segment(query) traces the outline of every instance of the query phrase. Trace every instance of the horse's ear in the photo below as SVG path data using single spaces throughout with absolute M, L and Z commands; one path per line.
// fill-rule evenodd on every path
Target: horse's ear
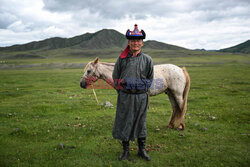
M 98 62 L 98 57 L 96 57 L 94 61 L 94 64 L 97 64 Z

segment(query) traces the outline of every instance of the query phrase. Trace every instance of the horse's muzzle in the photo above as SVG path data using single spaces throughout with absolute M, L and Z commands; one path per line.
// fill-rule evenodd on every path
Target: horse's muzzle
M 86 89 L 87 88 L 87 84 L 86 80 L 82 80 L 80 83 L 80 87 Z

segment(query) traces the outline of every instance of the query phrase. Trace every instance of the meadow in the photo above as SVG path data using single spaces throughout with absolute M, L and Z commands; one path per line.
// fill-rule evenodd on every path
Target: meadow
M 85 64 L 99 55 L 100 61 L 115 62 L 116 57 L 103 57 L 98 53 L 88 57 L 66 57 L 38 59 L 0 59 L 0 66 L 4 67 L 0 71 L 0 166 L 107 166 L 193 166 L 233 166 L 249 166 L 250 162 L 249 148 L 250 128 L 250 64 L 250 55 L 209 52 L 196 52 L 196 54 L 184 54 L 179 56 L 175 55 L 164 57 L 165 51 L 146 51 L 151 55 L 155 64 L 170 63 L 186 67 L 191 78 L 191 87 L 188 100 L 188 108 L 185 118 L 186 130 L 180 131 L 166 128 L 172 111 L 167 95 L 163 94 L 150 98 L 150 107 L 148 111 L 147 122 L 148 135 L 146 148 L 152 160 L 148 162 L 142 160 L 137 157 L 137 142 L 131 143 L 131 155 L 129 161 L 118 161 L 118 157 L 122 150 L 121 142 L 112 138 L 112 128 L 114 121 L 117 94 L 114 89 L 95 89 L 100 104 L 97 103 L 91 89 L 81 89 L 79 83 L 84 67 L 73 66 L 80 63 Z M 42 64 L 39 66 L 30 68 L 16 65 Z M 115 107 L 104 107 L 105 100 L 111 102 Z M 66 66 L 55 66 L 60 63 Z

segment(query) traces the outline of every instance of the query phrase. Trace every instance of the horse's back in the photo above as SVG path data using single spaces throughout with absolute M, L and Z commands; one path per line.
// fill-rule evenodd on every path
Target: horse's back
M 154 73 L 156 74 L 156 78 L 158 75 L 162 75 L 160 76 L 163 77 L 167 79 L 173 79 L 177 77 L 184 77 L 183 69 L 175 65 L 171 64 L 161 64 L 159 65 L 155 65 L 154 68 Z
M 185 76 L 183 72 L 183 69 L 175 65 L 171 64 L 161 64 L 159 65 L 155 65 L 154 68 L 154 79 L 161 79 L 163 80 L 164 88 L 168 88 L 174 91 L 183 90 L 184 90 L 186 81 Z

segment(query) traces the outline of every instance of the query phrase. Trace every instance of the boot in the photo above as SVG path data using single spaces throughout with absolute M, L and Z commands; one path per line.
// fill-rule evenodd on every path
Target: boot
M 122 141 L 123 147 L 123 152 L 119 157 L 120 162 L 122 160 L 127 160 L 130 154 L 129 153 L 129 141 Z
M 146 161 L 150 161 L 150 157 L 149 156 L 146 152 L 145 148 L 146 138 L 138 138 L 138 148 L 139 148 L 138 152 L 138 156 L 146 160 Z

